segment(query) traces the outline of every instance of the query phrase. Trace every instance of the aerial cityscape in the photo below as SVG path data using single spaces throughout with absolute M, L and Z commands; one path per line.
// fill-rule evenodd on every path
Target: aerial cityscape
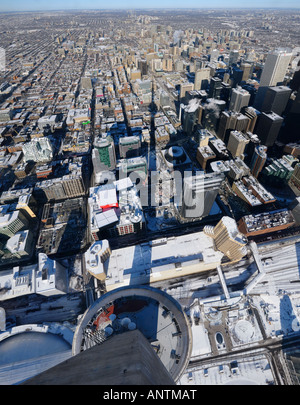
M 300 385 L 300 6 L 288 8 L 200 8 L 165 3 L 165 8 L 140 8 L 136 5 L 110 9 L 88 0 L 85 8 L 78 9 L 54 2 L 40 8 L 25 9 L 19 0 L 0 7 L 0 385 L 172 385 L 196 390 L 199 385 Z

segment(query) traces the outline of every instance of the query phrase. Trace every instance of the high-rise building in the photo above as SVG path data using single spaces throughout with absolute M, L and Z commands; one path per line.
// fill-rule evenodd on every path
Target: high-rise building
M 170 58 L 163 58 L 162 63 L 162 68 L 164 71 L 171 72 L 173 69 L 173 59 L 169 57 Z
M 260 116 L 256 128 L 256 133 L 261 141 L 261 143 L 268 147 L 273 146 L 277 138 L 283 122 L 283 118 L 277 114 L 273 112 L 263 112 Z
M 209 98 L 220 99 L 222 88 L 222 81 L 220 78 L 216 77 L 212 77 L 212 78 L 210 81 L 209 89 L 209 93 L 208 94 Z
M 218 99 L 207 99 L 205 104 L 203 104 L 202 120 L 202 124 L 207 130 L 212 131 L 217 131 L 217 130 L 219 123 L 219 118 L 221 113 L 225 110 L 226 106 L 226 102 L 222 100 Z
M 203 170 L 205 170 L 207 165 L 207 162 L 216 158 L 216 155 L 208 145 L 206 146 L 202 146 L 204 147 L 199 146 L 197 150 L 196 158 Z
M 292 90 L 292 91 L 296 91 L 299 92 L 300 88 L 300 60 L 299 60 L 292 79 L 289 85 Z
M 198 119 L 199 121 L 199 110 L 201 103 L 200 99 L 191 99 L 188 105 L 184 106 L 185 105 L 182 105 L 183 113 L 182 121 L 183 127 L 183 131 L 187 133 L 189 135 L 191 135 L 197 122 Z
M 142 179 L 146 180 L 147 179 L 148 171 L 147 161 L 145 157 L 136 157 L 132 158 L 126 159 L 121 159 L 118 163 L 119 174 L 120 178 L 129 177 L 130 173 L 136 172 L 134 173 L 139 174 L 140 174 Z
M 61 177 L 40 181 L 36 183 L 35 190 L 37 194 L 37 199 L 39 194 L 41 199 L 45 199 L 44 198 L 48 201 L 55 200 L 53 201 L 63 200 L 67 198 L 70 198 L 82 196 L 86 194 L 85 186 L 81 170 L 77 170 Z
M 213 238 L 215 243 L 216 248 L 219 250 L 232 261 L 238 261 L 242 259 L 247 253 L 247 239 L 238 229 L 236 222 L 233 218 L 227 216 L 223 216 L 219 223 L 215 227 L 209 226 L 204 226 L 204 233 L 205 233 Z
M 162 90 L 161 89 L 159 96 L 159 102 L 161 107 L 168 106 L 170 105 L 170 97 L 166 91 Z
M 255 148 L 261 144 L 261 142 L 258 136 L 249 131 L 244 134 L 249 140 L 249 142 L 247 145 L 245 149 L 245 153 L 244 162 L 250 167 L 251 162 L 254 152 Z
M 250 165 L 251 172 L 254 177 L 257 178 L 259 174 L 262 170 L 265 164 L 267 157 L 267 147 L 263 145 L 259 145 L 255 147 L 254 151 Z
M 22 213 L 21 211 L 17 210 L 10 212 L 0 212 L 0 235 L 2 235 L 7 238 L 9 238 L 13 236 L 18 232 L 24 229 L 29 225 L 28 221 Z
M 197 70 L 195 73 L 194 90 L 199 90 L 206 89 L 208 86 L 210 78 L 210 69 L 208 68 L 204 68 Z
M 99 167 L 100 170 L 114 170 L 116 166 L 116 159 L 114 142 L 111 136 L 108 136 L 104 138 L 96 138 L 94 144 L 95 149 L 98 151 L 99 155 L 100 162 Z
M 226 143 L 227 143 L 229 138 L 229 134 L 231 130 L 236 130 L 242 132 L 247 132 L 249 127 L 250 119 L 245 115 L 241 113 L 238 113 L 230 111 L 223 111 L 221 114 L 217 133 L 218 137 Z
M 231 89 L 232 89 L 230 84 L 223 81 L 222 83 L 221 98 L 222 100 L 226 101 L 227 104 L 230 98 L 231 93 Z
M 185 82 L 187 83 L 182 83 L 180 86 L 180 98 L 184 98 L 186 94 L 186 92 L 190 91 L 194 89 L 194 85 L 193 83 Z
M 267 86 L 275 86 L 279 83 L 283 82 L 289 64 L 292 56 L 292 52 L 285 50 L 281 49 L 277 49 L 269 53 L 266 59 L 265 65 L 264 65 L 260 80 L 260 87 Z
M 229 110 L 236 112 L 240 112 L 242 108 L 248 106 L 250 98 L 250 93 L 246 90 L 245 90 L 240 87 L 236 88 L 232 88 L 231 94 L 229 106 Z
M 50 296 L 60 294 L 64 294 L 68 292 L 68 271 L 66 267 L 65 267 L 55 260 L 51 259 L 44 253 L 39 253 L 38 258 L 38 268 L 36 274 L 36 293 L 46 296 Z
M 130 158 L 139 156 L 140 152 L 141 144 L 140 137 L 138 136 L 130 136 L 128 137 L 123 137 L 119 139 L 119 144 L 120 158 Z
M 250 121 L 249 124 L 248 131 L 251 131 L 249 132 L 254 133 L 254 129 L 256 124 L 258 115 L 258 111 L 256 110 L 252 107 L 247 107 L 243 110 L 243 114 L 247 117 L 248 117 Z
M 19 258 L 20 259 L 24 257 L 28 256 L 33 252 L 34 244 L 33 233 L 28 229 L 29 230 L 25 230 L 18 232 L 7 240 L 5 247 L 5 250 L 7 250 L 12 254 L 15 259 Z
M 224 175 L 212 173 L 206 174 L 202 173 L 195 176 L 186 176 L 183 181 L 183 199 L 181 209 L 181 216 L 186 219 L 201 218 L 209 215 L 218 193 L 221 185 L 224 179 Z
M 142 77 L 143 76 L 147 75 L 147 61 L 144 59 L 142 59 L 138 61 L 138 68 L 141 72 Z
M 231 71 L 231 81 L 232 87 L 235 87 L 241 84 L 243 75 L 243 70 L 242 70 L 238 67 L 234 65 L 233 64 Z
M 210 61 L 217 61 L 220 54 L 220 53 L 219 49 L 213 49 L 212 51 L 211 49 L 211 54 Z
M 251 76 L 253 68 L 253 65 L 249 63 L 241 63 L 240 67 L 243 72 L 242 81 L 247 81 Z
M 239 51 L 235 49 L 233 50 L 231 50 L 229 56 L 229 62 L 228 62 L 231 67 L 232 64 L 236 64 L 239 58 Z
M 285 124 L 283 130 L 283 136 L 281 140 L 285 143 L 291 142 L 295 142 L 299 141 L 300 116 L 300 91 L 298 91 L 295 96 L 294 94 L 292 98 L 294 99 L 290 100 L 290 104 L 287 109 L 287 113 L 285 119 Z
M 110 246 L 108 240 L 104 239 L 103 240 L 94 242 L 88 250 L 84 254 L 86 270 L 93 276 L 101 281 L 105 281 L 107 269 L 106 262 L 110 258 L 111 251 Z
M 227 148 L 230 152 L 233 157 L 239 157 L 243 159 L 244 155 L 243 156 L 246 145 L 249 143 L 249 139 L 246 138 L 244 134 L 239 131 L 234 130 L 230 132 L 229 139 L 227 146 Z
M 277 114 L 281 116 L 285 110 L 290 97 L 292 91 L 289 87 L 285 86 L 275 86 L 273 87 L 268 87 L 265 94 L 262 105 L 261 111 L 263 112 L 267 112 L 272 111 Z

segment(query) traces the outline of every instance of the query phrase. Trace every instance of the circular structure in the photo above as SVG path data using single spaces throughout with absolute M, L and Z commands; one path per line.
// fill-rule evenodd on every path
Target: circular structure
M 10 385 L 19 383 L 40 373 L 48 369 L 72 356 L 72 343 L 73 333 L 66 338 L 64 336 L 65 327 L 61 325 L 57 325 L 53 328 L 48 325 L 41 325 L 29 324 L 14 327 L 0 334 L 0 384 Z
M 178 146 L 171 146 L 167 151 L 165 155 L 166 160 L 171 163 L 175 165 L 175 164 L 179 164 L 185 162 L 186 158 L 186 155 L 184 149 Z
M 71 345 L 60 337 L 60 336 L 49 333 L 31 332 L 24 332 L 10 336 L 0 343 L 0 365 L 8 364 L 17 362 L 26 361 L 30 359 L 35 359 L 47 355 L 49 355 L 68 350 L 70 351 Z
M 104 294 L 84 313 L 76 329 L 74 336 L 72 350 L 73 356 L 111 338 L 115 335 L 138 329 L 147 339 L 175 382 L 180 377 L 188 364 L 192 347 L 192 336 L 190 326 L 186 316 L 178 302 L 164 292 L 148 286 L 137 286 L 133 287 L 123 287 Z M 112 329 L 113 333 L 104 333 L 107 327 Z
M 254 335 L 254 328 L 250 322 L 246 320 L 239 320 L 235 326 L 235 329 L 234 329 L 236 336 L 241 342 L 246 343 L 250 342 Z

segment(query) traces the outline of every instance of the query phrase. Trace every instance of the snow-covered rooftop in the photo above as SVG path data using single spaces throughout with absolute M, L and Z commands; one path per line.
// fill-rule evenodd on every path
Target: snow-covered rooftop
M 213 240 L 202 232 L 198 232 L 182 236 L 159 239 L 146 243 L 114 250 L 110 256 L 106 282 L 106 286 L 108 290 L 116 288 L 122 285 L 142 284 L 150 280 L 150 282 L 185 274 L 189 274 L 215 268 L 219 265 L 223 256 L 221 252 L 215 250 Z

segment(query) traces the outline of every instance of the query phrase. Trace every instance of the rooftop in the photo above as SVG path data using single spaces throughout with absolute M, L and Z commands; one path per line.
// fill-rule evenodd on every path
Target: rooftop
M 198 232 L 182 236 L 172 237 L 154 240 L 150 242 L 113 250 L 109 259 L 106 282 L 106 287 L 108 291 L 123 285 L 132 285 L 148 283 L 185 274 L 190 274 L 216 268 L 223 256 L 222 252 L 215 251 L 212 239 L 202 232 Z

